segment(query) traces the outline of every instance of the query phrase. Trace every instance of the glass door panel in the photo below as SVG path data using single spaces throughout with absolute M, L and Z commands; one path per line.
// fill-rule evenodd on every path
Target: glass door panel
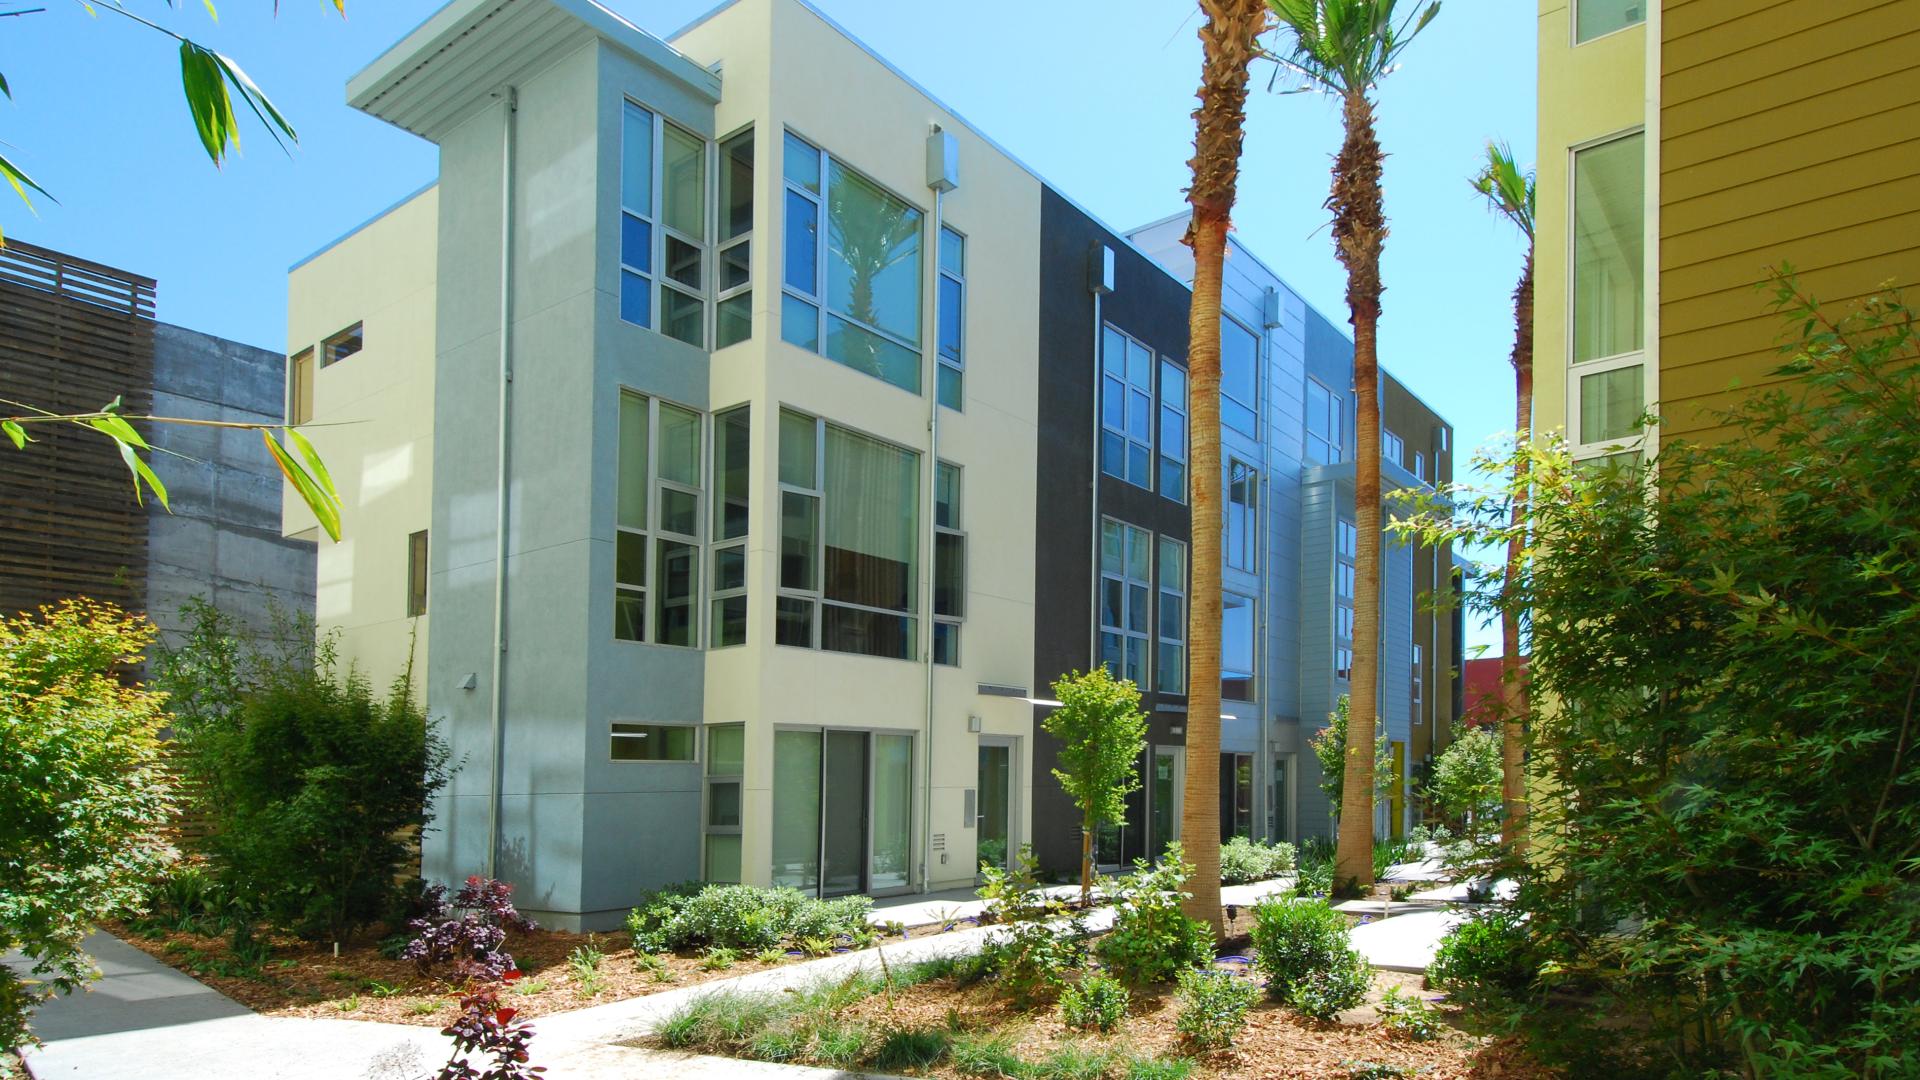
M 1158 859 L 1169 842 L 1179 839 L 1180 811 L 1183 783 L 1183 747 L 1155 747 L 1149 781 L 1150 838 L 1149 849 L 1151 858 Z
M 1004 869 L 1008 866 L 1011 816 L 1011 767 L 1012 747 L 1005 745 L 981 745 L 978 750 L 978 781 L 977 862 Z
M 820 889 L 822 895 L 843 895 L 863 891 L 867 861 L 868 785 L 868 734 L 864 732 L 829 731 L 825 733 L 825 754 L 822 774 L 821 841 L 823 871 Z
M 872 831 L 868 891 L 875 892 L 906 888 L 909 882 L 911 811 L 913 786 L 912 769 L 912 738 L 906 735 L 876 734 L 872 738 Z
M 790 886 L 811 893 L 819 889 L 821 832 L 821 732 L 775 732 L 775 768 L 773 801 L 772 882 L 776 885 Z

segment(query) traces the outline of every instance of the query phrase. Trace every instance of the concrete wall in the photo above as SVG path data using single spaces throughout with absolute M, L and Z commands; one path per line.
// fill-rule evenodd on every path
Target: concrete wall
M 279 619 L 313 614 L 315 555 L 313 542 L 281 535 L 281 476 L 258 432 L 189 425 L 153 424 L 148 439 L 161 453 L 150 455 L 151 466 L 169 491 L 171 512 L 152 503 L 148 521 L 147 614 L 163 631 L 162 644 L 176 644 L 184 627 L 180 607 L 192 597 L 208 603 L 256 630 L 266 631 Z M 163 323 L 154 327 L 153 410 L 156 415 L 244 423 L 279 423 L 283 417 L 284 361 L 280 354 Z

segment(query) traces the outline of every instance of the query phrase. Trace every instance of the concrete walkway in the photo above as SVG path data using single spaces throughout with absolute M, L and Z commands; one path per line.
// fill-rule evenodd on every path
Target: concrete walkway
M 1440 941 L 1451 928 L 1471 917 L 1467 912 L 1455 910 L 1416 910 L 1359 925 L 1350 930 L 1350 938 L 1354 946 L 1375 969 L 1423 974 L 1431 963 Z

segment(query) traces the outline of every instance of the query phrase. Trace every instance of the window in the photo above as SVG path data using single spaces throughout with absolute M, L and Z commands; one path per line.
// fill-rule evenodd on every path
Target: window
M 916 394 L 920 393 L 922 212 L 789 132 L 785 141 L 786 244 L 782 328 L 783 339 Z M 821 245 L 818 230 L 823 217 L 827 227 L 826 243 Z
M 782 411 L 780 436 L 781 574 L 776 615 L 776 643 L 907 660 L 917 659 L 916 626 L 918 578 L 919 454 L 801 414 Z
M 668 725 L 613 722 L 610 726 L 610 758 L 617 762 L 691 762 L 696 760 L 695 748 L 697 728 L 689 725 Z
M 717 209 L 719 230 L 716 263 L 718 278 L 715 284 L 715 348 L 720 349 L 752 337 L 752 294 L 750 270 L 751 231 L 753 226 L 754 154 L 753 132 L 750 128 L 729 138 L 719 146 L 718 205 Z
M 1342 461 L 1344 407 L 1340 396 L 1312 378 L 1307 380 L 1306 397 L 1306 457 L 1310 464 L 1332 464 Z
M 716 725 L 707 729 L 705 840 L 705 880 L 711 882 L 736 883 L 740 881 L 742 794 L 744 767 L 744 725 Z
M 1412 646 L 1411 661 L 1411 694 L 1412 718 L 1415 725 L 1423 721 L 1423 691 L 1424 687 L 1423 656 L 1423 646 L 1415 642 Z
M 1644 134 L 1637 133 L 1577 151 L 1574 160 L 1574 306 L 1570 360 L 1581 369 L 1574 379 L 1578 429 L 1573 434 L 1576 445 L 1589 447 L 1633 436 L 1644 408 L 1642 357 L 1644 326 Z
M 314 368 L 314 351 L 310 346 L 290 358 L 287 379 L 287 420 L 289 424 L 298 425 L 310 422 L 313 416 Z
M 1254 701 L 1255 634 L 1255 606 L 1252 598 L 1229 593 L 1223 596 L 1221 652 L 1221 695 L 1224 700 Z
M 1574 38 L 1576 45 L 1644 21 L 1646 0 L 1575 0 Z
M 1162 495 L 1178 502 L 1185 502 L 1188 452 L 1188 410 L 1187 373 L 1183 367 L 1163 359 L 1160 365 L 1160 393 L 1159 490 Z
M 630 101 L 623 109 L 619 300 L 622 319 L 702 348 L 707 347 L 707 298 L 713 289 L 734 302 L 726 307 L 727 333 L 743 333 L 739 324 L 751 303 L 743 290 L 747 249 L 744 235 L 733 233 L 743 202 L 746 228 L 751 229 L 751 133 L 729 141 L 730 156 L 722 163 L 723 238 L 738 245 L 726 253 L 737 260 L 738 275 L 728 269 L 719 283 L 708 280 L 708 142 Z M 745 176 L 738 171 L 744 156 Z
M 1101 466 L 1104 472 L 1150 490 L 1153 486 L 1152 465 L 1153 376 L 1154 362 L 1152 349 L 1108 325 L 1102 335 L 1101 419 Z
M 1227 566 L 1248 571 L 1257 570 L 1259 483 L 1258 473 L 1245 463 L 1230 458 L 1228 466 L 1225 535 L 1225 556 Z
M 417 617 L 427 613 L 429 563 L 428 530 L 411 533 L 408 539 L 408 551 L 407 574 L 408 578 L 407 617 Z
M 1389 430 L 1382 429 L 1382 436 L 1381 451 L 1382 459 L 1397 465 L 1402 465 L 1405 460 L 1405 445 L 1401 437 Z
M 961 471 L 958 466 L 945 462 L 937 462 L 935 477 L 934 595 L 933 602 L 934 625 L 933 658 L 936 664 L 959 665 L 960 620 L 965 616 L 966 580 L 966 535 L 961 530 Z
M 939 324 L 939 356 L 937 395 L 940 405 L 959 411 L 963 404 L 965 286 L 965 240 L 960 234 L 943 226 L 940 237 L 938 314 Z
M 750 463 L 750 415 L 748 406 L 740 406 L 714 415 L 713 460 L 714 492 L 712 512 L 712 646 L 723 647 L 745 644 L 747 636 L 747 545 Z
M 1258 437 L 1257 417 L 1259 362 L 1258 337 L 1232 319 L 1221 317 L 1221 416 L 1223 425 L 1248 435 Z
M 1109 519 L 1102 519 L 1100 616 L 1101 624 L 1101 659 L 1116 678 L 1133 681 L 1138 687 L 1147 685 L 1147 657 L 1151 583 L 1152 536 L 1147 531 Z
M 321 367 L 325 367 L 356 354 L 362 350 L 364 343 L 363 323 L 357 323 L 336 333 L 323 340 L 321 347 Z
M 697 595 L 701 544 L 703 417 L 695 411 L 628 392 L 621 393 L 615 536 L 615 636 L 623 640 L 689 647 L 699 646 Z
M 1221 799 L 1221 828 L 1223 841 L 1237 836 L 1252 839 L 1254 781 L 1253 756 L 1249 754 L 1222 754 L 1221 760 L 1220 795 Z
M 1161 693 L 1182 694 L 1186 693 L 1186 545 L 1177 540 L 1161 536 L 1158 549 L 1159 595 L 1158 620 L 1158 648 L 1155 667 L 1155 689 Z
M 1335 577 L 1335 596 L 1333 638 L 1335 678 L 1351 679 L 1355 622 L 1357 530 L 1353 523 L 1344 519 L 1336 522 Z
M 1412 471 L 1415 477 L 1423 481 L 1428 480 L 1425 464 L 1425 457 L 1422 452 L 1414 451 L 1412 458 Z

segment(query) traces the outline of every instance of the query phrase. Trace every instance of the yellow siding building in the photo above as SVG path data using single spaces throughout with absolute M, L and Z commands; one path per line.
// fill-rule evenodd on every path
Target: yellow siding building
M 1539 15 L 1539 189 L 1536 321 L 1536 430 L 1562 430 L 1580 458 L 1647 448 L 1636 420 L 1644 408 L 1660 416 L 1659 439 L 1714 437 L 1719 411 L 1778 365 L 1782 326 L 1758 287 L 1772 267 L 1790 263 L 1823 304 L 1849 304 L 1891 281 L 1909 289 L 1920 282 L 1920 32 L 1920 2 L 1902 0 L 1542 0 Z

